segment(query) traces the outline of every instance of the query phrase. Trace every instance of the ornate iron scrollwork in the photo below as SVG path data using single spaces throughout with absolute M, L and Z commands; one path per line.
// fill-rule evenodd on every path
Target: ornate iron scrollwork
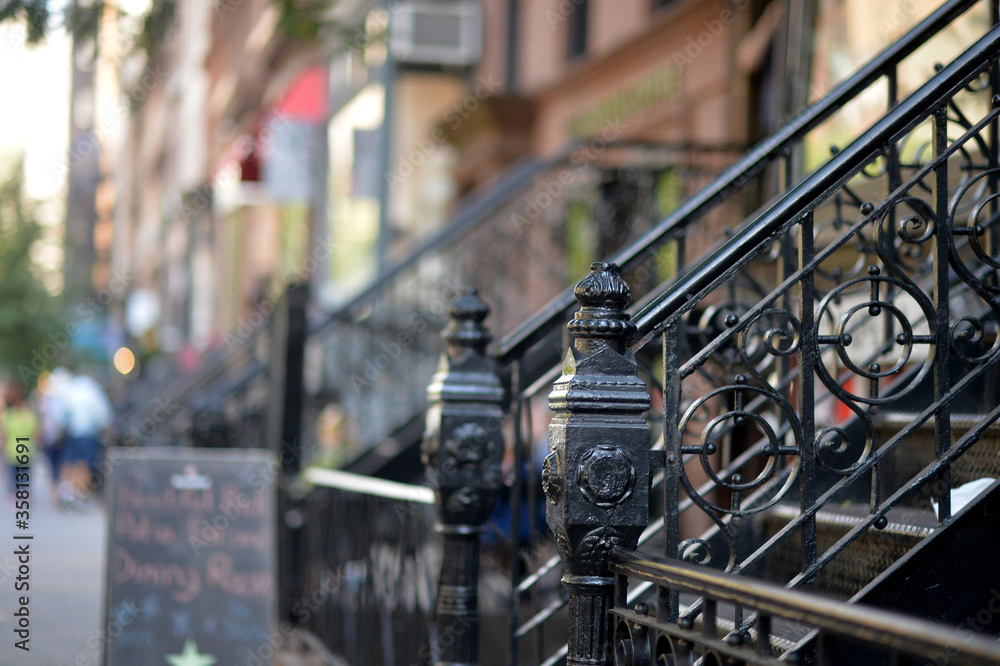
M 625 620 L 619 620 L 616 627 L 614 640 L 615 666 L 652 666 L 652 652 L 649 631 L 645 626 Z M 644 616 L 649 614 L 649 610 L 646 604 L 638 604 L 636 612 Z

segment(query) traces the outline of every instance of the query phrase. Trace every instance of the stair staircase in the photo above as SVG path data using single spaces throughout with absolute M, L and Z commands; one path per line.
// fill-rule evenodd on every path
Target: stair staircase
M 988 97 L 997 80 L 978 77 L 986 67 L 995 72 L 996 28 L 907 99 L 892 100 L 889 113 L 855 140 L 654 294 L 642 294 L 632 316 L 638 330 L 629 343 L 640 364 L 640 375 L 664 393 L 665 427 L 661 456 L 687 460 L 683 467 L 653 458 L 653 494 L 663 493 L 664 520 L 652 518 L 636 553 L 611 557 L 614 571 L 664 551 L 681 559 L 845 600 L 875 599 L 879 584 L 924 543 L 939 540 L 958 550 L 967 533 L 952 529 L 950 490 L 974 478 L 996 478 L 995 101 L 971 99 L 976 90 Z M 641 620 L 622 609 L 613 611 L 628 634 L 637 623 L 646 627 L 655 659 L 656 632 L 677 638 L 668 620 L 708 632 L 705 602 L 668 595 L 652 576 L 629 588 L 628 603 L 656 609 L 658 620 Z M 815 642 L 800 643 L 802 633 L 768 627 L 774 658 L 829 661 Z M 566 606 L 565 596 L 532 601 L 530 616 L 515 634 L 528 640 Z M 753 616 L 722 622 L 720 606 L 712 607 L 712 635 L 720 628 L 738 646 L 742 636 L 756 637 Z M 642 374 L 643 354 L 663 360 L 660 382 Z M 905 147 L 925 136 L 935 157 L 918 157 Z M 538 314 L 534 326 L 547 317 L 567 320 L 560 303 Z M 516 590 L 528 595 L 544 575 L 529 575 Z M 713 664 L 720 656 L 707 643 L 694 652 Z M 947 2 L 916 33 L 958 6 Z M 524 393 L 521 401 L 542 397 L 547 381 Z M 872 186 L 873 164 L 886 164 L 879 187 Z M 570 661 L 574 642 L 587 628 L 570 624 Z M 546 664 L 566 659 L 567 649 L 548 656 Z M 985 515 L 976 509 L 980 497 L 962 515 Z M 513 340 L 531 340 L 533 332 L 519 332 Z M 941 506 L 939 518 L 931 509 L 932 498 Z M 879 66 L 892 82 L 894 68 Z
M 885 513 L 886 525 L 880 529 L 864 531 L 843 553 L 833 560 L 804 588 L 844 600 L 859 600 L 858 594 L 928 537 L 940 534 L 942 525 L 937 516 L 936 498 L 941 491 L 937 484 L 930 483 L 902 499 L 896 507 Z M 935 452 L 935 432 L 932 424 L 925 423 L 906 438 L 905 443 L 885 457 L 880 467 L 880 483 L 886 489 L 904 488 L 938 457 Z M 1000 477 L 1000 427 L 995 423 L 987 426 L 979 436 L 976 444 L 950 466 L 950 483 L 953 488 Z M 870 489 L 860 488 L 840 501 L 829 504 L 816 514 L 818 550 L 824 552 L 869 517 L 870 507 Z M 783 582 L 794 578 L 803 559 L 802 544 L 796 541 L 786 541 L 770 553 L 758 570 L 760 577 L 768 581 Z M 783 501 L 755 516 L 752 533 L 745 536 L 749 543 L 763 544 L 802 512 L 797 504 Z M 918 415 L 914 412 L 886 411 L 880 413 L 875 423 L 876 441 L 887 442 L 904 426 L 915 421 Z M 980 421 L 981 415 L 971 414 L 951 414 L 951 445 L 955 444 Z
M 1000 600 L 996 600 L 997 592 L 997 574 L 995 564 L 990 561 L 990 552 L 1000 537 L 996 518 L 1000 505 L 1000 482 L 995 482 L 956 514 L 951 522 L 923 540 L 853 596 L 852 601 L 882 608 L 893 609 L 919 617 L 936 620 L 955 626 L 964 626 L 985 636 L 1000 636 Z
M 506 276 L 524 238 L 505 239 L 504 222 L 538 186 L 538 173 L 460 213 L 460 221 L 322 323 L 312 325 L 307 343 L 307 423 L 333 399 L 371 428 L 358 439 L 359 464 L 376 473 L 412 447 L 431 374 L 451 281 L 475 283 L 496 307 L 496 360 L 506 391 L 511 526 L 494 530 L 483 579 L 507 565 L 508 644 L 483 646 L 480 663 L 539 664 L 647 664 L 912 663 L 947 652 L 949 664 L 1000 663 L 992 602 L 999 569 L 989 561 L 998 495 L 995 485 L 958 512 L 950 506 L 951 492 L 967 480 L 998 475 L 997 341 L 1000 162 L 1000 30 L 996 2 L 950 0 L 825 97 L 747 153 L 659 222 L 651 222 L 584 279 L 581 301 L 607 330 L 566 357 L 567 328 L 578 301 L 565 274 L 545 281 L 547 305 L 526 289 L 539 275 Z M 648 524 L 636 540 L 613 522 L 625 510 L 592 506 L 587 563 L 601 592 L 588 595 L 558 584 L 580 550 L 553 509 L 584 484 L 611 494 L 619 479 L 601 486 L 598 472 L 557 477 L 569 446 L 587 445 L 552 438 L 544 464 L 538 454 L 552 384 L 565 386 L 590 349 L 608 357 L 603 371 L 630 365 L 654 399 L 645 419 L 652 435 L 649 461 L 633 460 L 645 505 L 628 492 L 614 499 Z M 990 13 L 990 27 L 966 52 L 928 74 L 927 83 L 905 97 L 898 91 L 898 71 L 940 32 L 971 10 Z M 807 140 L 843 107 L 872 90 L 888 90 L 885 114 L 808 173 L 800 162 Z M 775 179 L 783 184 L 773 200 L 749 215 L 736 202 Z M 625 417 L 606 404 L 590 411 L 619 426 Z M 899 610 L 949 627 L 882 613 L 867 606 Z M 948 651 L 970 616 L 979 628 Z M 615 441 L 607 441 L 600 460 L 611 471 Z M 624 326 L 623 293 L 636 297 Z M 536 509 L 548 505 L 550 526 L 539 524 Z M 694 249 L 707 236 L 720 239 L 702 252 Z M 408 554 L 426 555 L 422 543 L 412 543 Z M 317 566 L 333 566 L 320 552 Z

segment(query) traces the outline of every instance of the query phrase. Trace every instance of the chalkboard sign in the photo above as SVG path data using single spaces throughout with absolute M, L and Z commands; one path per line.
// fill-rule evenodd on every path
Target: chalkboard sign
M 230 666 L 236 664 L 268 665 L 285 639 L 275 628 L 275 489 L 279 468 L 270 452 L 256 450 L 163 448 L 122 448 L 109 450 L 108 461 L 111 470 L 107 495 L 109 511 L 104 640 L 104 666 Z

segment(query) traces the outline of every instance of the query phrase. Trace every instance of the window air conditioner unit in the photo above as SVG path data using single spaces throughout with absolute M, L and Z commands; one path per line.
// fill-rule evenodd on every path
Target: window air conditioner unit
M 482 31 L 480 6 L 477 0 L 414 0 L 401 3 L 391 15 L 389 48 L 393 58 L 400 63 L 451 65 L 472 65 L 478 60 L 481 50 Z

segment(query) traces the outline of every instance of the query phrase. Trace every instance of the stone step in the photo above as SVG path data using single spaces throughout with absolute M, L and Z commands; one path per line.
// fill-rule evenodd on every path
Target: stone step
M 937 459 L 933 420 L 922 425 L 894 450 L 882 463 L 881 472 L 883 494 L 887 495 L 906 484 L 929 464 Z M 951 483 L 953 488 L 981 478 L 1000 478 L 1000 424 L 993 424 L 986 429 L 981 437 L 951 468 Z M 887 412 L 879 417 L 876 423 L 876 432 L 879 441 L 885 441 L 898 432 L 900 428 L 913 422 L 918 415 L 902 412 Z M 980 421 L 982 415 L 970 414 L 952 414 L 952 445 Z M 903 501 L 911 507 L 929 510 L 936 484 L 931 483 Z
M 823 568 L 813 583 L 802 588 L 844 600 L 848 599 L 939 526 L 932 511 L 898 506 L 887 514 L 888 524 L 883 530 L 869 529 Z M 839 504 L 829 506 L 817 514 L 817 537 L 818 553 L 822 553 L 869 516 L 869 507 L 864 504 Z M 764 578 L 782 585 L 801 572 L 803 557 L 801 531 L 783 542 L 766 557 L 758 575 Z M 780 503 L 759 516 L 755 527 L 762 540 L 768 539 L 800 514 L 798 507 Z
M 324 661 L 317 656 L 312 654 L 287 651 L 276 654 L 275 666 L 327 666 L 327 662 Z

